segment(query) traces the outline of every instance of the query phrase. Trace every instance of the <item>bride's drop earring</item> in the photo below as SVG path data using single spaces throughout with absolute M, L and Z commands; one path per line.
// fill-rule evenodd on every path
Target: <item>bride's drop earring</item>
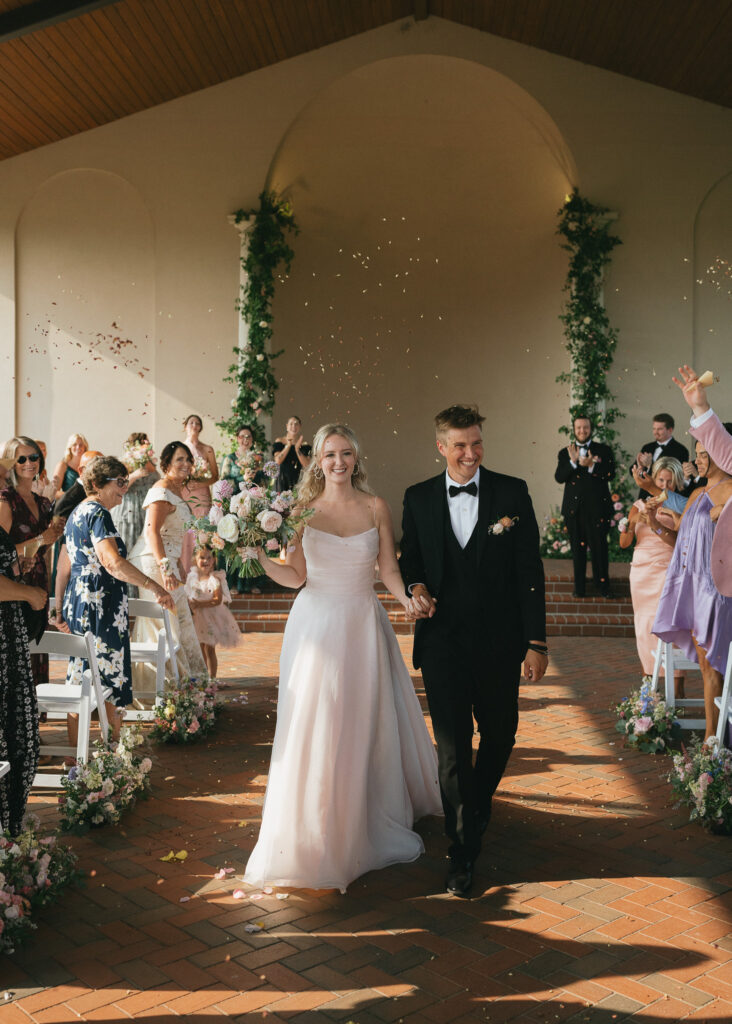
M 319 464 L 316 464 L 313 470 L 313 475 L 317 478 L 322 478 L 324 475 L 322 468 Z

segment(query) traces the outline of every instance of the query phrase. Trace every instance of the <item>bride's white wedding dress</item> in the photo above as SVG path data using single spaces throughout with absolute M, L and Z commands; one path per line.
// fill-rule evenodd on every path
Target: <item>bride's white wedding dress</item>
M 416 859 L 424 850 L 421 838 L 412 828 L 414 822 L 425 815 L 442 813 L 435 751 L 416 695 L 388 617 L 374 591 L 374 568 L 380 543 L 377 528 L 346 538 L 305 527 L 302 545 L 307 563 L 307 583 L 292 605 L 281 651 L 277 720 L 259 839 L 247 865 L 244 881 L 252 885 L 345 889 L 350 882 L 370 870 Z

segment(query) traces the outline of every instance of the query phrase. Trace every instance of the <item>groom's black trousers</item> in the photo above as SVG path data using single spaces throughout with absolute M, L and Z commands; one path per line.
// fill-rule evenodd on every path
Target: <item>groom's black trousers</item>
M 513 667 L 498 664 L 486 658 L 485 651 L 471 651 L 471 644 L 467 637 L 463 643 L 458 635 L 447 643 L 443 642 L 430 643 L 428 639 L 420 651 L 420 662 L 438 753 L 440 787 L 445 819 L 445 831 L 451 841 L 450 854 L 455 859 L 473 861 L 480 850 L 480 836 L 476 816 L 490 817 L 491 799 L 503 774 L 513 747 L 518 723 L 518 694 L 520 674 L 520 661 Z M 474 720 L 480 735 L 478 750 L 473 762 Z

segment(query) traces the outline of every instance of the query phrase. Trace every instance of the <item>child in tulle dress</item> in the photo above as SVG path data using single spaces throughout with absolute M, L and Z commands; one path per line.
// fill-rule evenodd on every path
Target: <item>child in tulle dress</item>
M 226 580 L 225 571 L 214 571 L 215 562 L 212 550 L 207 547 L 199 547 L 195 553 L 194 563 L 187 576 L 185 586 L 191 609 L 195 628 L 209 676 L 215 679 L 218 665 L 216 646 L 230 648 L 238 646 L 241 641 L 241 633 L 237 623 L 227 606 L 231 601 L 231 596 Z

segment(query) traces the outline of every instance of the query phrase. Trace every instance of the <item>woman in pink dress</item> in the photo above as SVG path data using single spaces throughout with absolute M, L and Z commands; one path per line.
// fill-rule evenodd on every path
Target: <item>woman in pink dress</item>
M 637 648 L 644 675 L 651 676 L 654 668 L 654 654 L 658 641 L 651 631 L 676 539 L 671 516 L 640 499 L 632 505 L 626 530 L 620 534 L 620 547 L 627 548 L 636 541 L 630 572 L 630 583 Z M 653 465 L 651 472 L 653 483 L 662 490 L 677 491 L 683 488 L 684 482 L 682 465 L 678 460 L 668 457 L 661 457 Z M 675 696 L 680 699 L 684 698 L 684 677 L 679 672 L 675 677 Z
M 217 463 L 214 448 L 198 440 L 202 431 L 202 420 L 197 414 L 188 415 L 183 423 L 186 434 L 186 443 L 193 456 L 194 464 L 188 483 L 183 487 L 182 496 L 188 505 L 192 517 L 201 517 L 207 514 L 211 506 L 211 487 L 219 478 Z M 181 561 L 186 575 L 192 567 L 195 542 L 195 531 L 188 531 L 184 540 L 181 555 Z

